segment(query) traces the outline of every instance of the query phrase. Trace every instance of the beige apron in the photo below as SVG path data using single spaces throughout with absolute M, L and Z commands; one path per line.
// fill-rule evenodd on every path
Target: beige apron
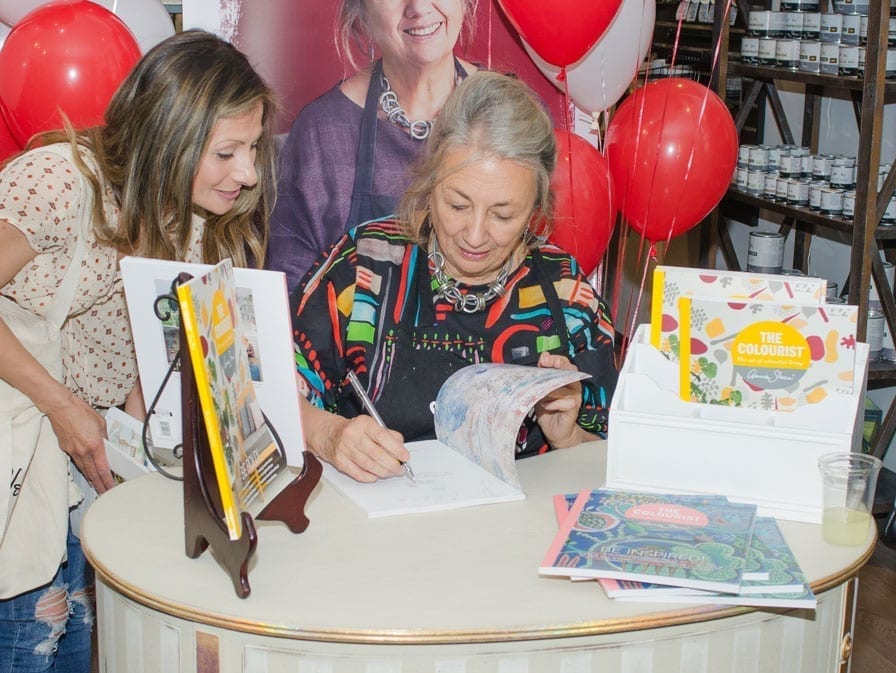
M 52 579 L 65 557 L 70 499 L 69 491 L 68 456 L 61 450 L 48 418 L 22 393 L 0 379 L 0 476 L 5 480 L 0 486 L 0 599 L 9 598 L 46 584 Z M 82 198 L 79 212 L 80 230 L 71 264 L 45 317 L 38 316 L 4 297 L 0 297 L 0 317 L 30 353 L 58 380 L 62 381 L 62 351 L 61 328 L 67 319 L 80 278 L 92 212 L 93 191 L 82 177 Z M 67 145 L 54 145 L 44 148 L 72 161 L 71 151 Z

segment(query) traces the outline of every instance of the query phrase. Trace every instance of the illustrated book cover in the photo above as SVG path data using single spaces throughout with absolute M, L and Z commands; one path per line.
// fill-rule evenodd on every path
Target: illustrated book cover
M 228 259 L 177 287 L 181 318 L 212 459 L 225 522 L 231 539 L 239 539 L 243 533 L 240 512 L 245 511 L 255 516 L 296 477 L 287 465 L 286 457 L 267 424 L 256 396 L 243 334 L 232 265 Z
M 832 392 L 853 394 L 858 307 L 844 304 L 813 305 L 771 302 L 736 301 L 693 296 L 679 298 L 680 330 L 681 337 L 679 369 L 681 398 L 695 402 L 790 412 L 801 405 L 819 403 Z
M 434 424 L 436 440 L 407 443 L 416 480 L 412 482 L 402 476 L 365 483 L 357 482 L 328 464 L 323 465 L 325 479 L 364 510 L 370 518 L 433 511 L 524 499 L 515 464 L 516 437 L 525 417 L 534 404 L 555 389 L 589 376 L 581 372 L 497 363 L 467 365 L 453 374 L 442 385 L 434 403 Z
M 714 297 L 734 300 L 783 302 L 821 305 L 825 300 L 827 281 L 823 279 L 803 276 L 789 276 L 722 270 L 716 270 L 660 265 L 654 271 L 651 304 L 651 344 L 669 358 L 675 361 L 679 360 L 680 335 L 679 298 L 688 296 Z
M 741 585 L 756 514 L 756 506 L 729 502 L 716 496 L 698 496 L 598 489 L 579 493 L 540 565 L 540 574 L 570 577 L 579 576 L 650 582 L 687 588 L 736 593 Z
M 750 555 L 764 572 L 765 579 L 752 578 L 744 580 L 737 594 L 706 591 L 687 590 L 660 584 L 599 579 L 601 587 L 608 597 L 626 600 L 718 604 L 751 605 L 762 607 L 781 607 L 816 608 L 816 598 L 801 568 L 797 562 L 775 519 L 771 517 L 757 517 L 751 542 Z
M 178 354 L 180 328 L 177 301 L 172 289 L 173 282 L 182 271 L 196 277 L 211 269 L 211 265 L 132 257 L 124 257 L 120 264 L 140 376 L 141 387 L 147 406 L 158 396 L 154 412 L 149 417 L 151 443 L 156 450 L 172 450 L 182 442 L 181 417 L 181 390 L 179 368 L 175 369 L 164 388 L 162 384 L 168 370 Z M 282 441 L 289 465 L 299 467 L 303 464 L 304 438 L 300 418 L 299 393 L 295 378 L 294 349 L 285 276 L 282 272 L 234 267 L 233 273 L 237 289 L 237 301 L 252 380 L 261 408 Z

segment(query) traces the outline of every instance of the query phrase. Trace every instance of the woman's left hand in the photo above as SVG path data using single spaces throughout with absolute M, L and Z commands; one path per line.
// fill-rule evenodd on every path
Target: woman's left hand
M 555 448 L 567 448 L 586 441 L 595 440 L 596 436 L 589 433 L 577 424 L 582 398 L 582 390 L 581 383 L 577 381 L 552 391 L 535 405 L 535 412 L 537 421 L 548 442 Z M 545 352 L 540 355 L 536 366 L 575 371 L 575 367 L 566 357 Z

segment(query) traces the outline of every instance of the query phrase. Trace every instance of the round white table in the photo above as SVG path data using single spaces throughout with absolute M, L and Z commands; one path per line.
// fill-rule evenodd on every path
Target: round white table
M 372 520 L 322 480 L 305 509 L 312 523 L 304 533 L 295 536 L 279 523 L 259 523 L 259 544 L 249 569 L 250 597 L 238 599 L 228 577 L 208 552 L 193 560 L 184 554 L 182 486 L 155 474 L 132 480 L 105 493 L 88 512 L 81 535 L 85 550 L 96 570 L 101 671 L 309 673 L 530 673 L 751 671 L 791 673 L 847 670 L 858 571 L 872 552 L 876 533 L 870 530 L 866 545 L 840 548 L 823 542 L 818 525 L 781 521 L 781 527 L 818 597 L 818 610 L 756 610 L 742 607 L 618 602 L 605 597 L 597 583 L 538 576 L 538 566 L 557 529 L 551 496 L 603 485 L 606 447 L 601 441 L 520 461 L 517 466 L 527 497 L 525 501 Z

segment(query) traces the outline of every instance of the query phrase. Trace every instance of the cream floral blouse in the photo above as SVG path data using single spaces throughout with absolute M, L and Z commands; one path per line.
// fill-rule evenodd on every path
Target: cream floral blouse
M 51 304 L 57 289 L 71 262 L 79 229 L 78 217 L 82 186 L 78 170 L 72 163 L 56 154 L 36 149 L 13 160 L 0 173 L 0 218 L 21 231 L 37 254 L 0 292 L 26 309 L 42 316 Z M 91 230 L 87 242 L 87 251 L 69 319 L 63 327 L 63 368 L 65 385 L 96 408 L 120 405 L 137 382 L 137 366 L 118 262 L 119 254 L 115 248 L 98 243 Z M 196 216 L 187 261 L 201 261 L 201 238 L 204 222 Z M 107 221 L 115 222 L 120 214 L 110 190 L 105 189 L 102 203 Z M 81 147 L 81 154 L 88 166 L 95 168 L 92 155 Z

